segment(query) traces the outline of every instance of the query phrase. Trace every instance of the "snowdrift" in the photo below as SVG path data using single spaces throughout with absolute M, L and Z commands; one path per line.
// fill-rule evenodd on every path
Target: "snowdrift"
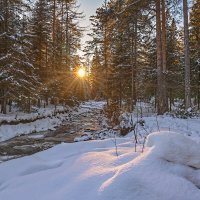
M 190 138 L 174 132 L 161 132 L 151 134 L 148 138 L 146 145 L 145 152 L 141 154 L 134 152 L 134 143 L 128 139 L 117 139 L 119 156 L 117 158 L 113 139 L 101 141 L 82 142 L 73 144 L 61 144 L 49 150 L 27 157 L 14 160 L 0 164 L 0 199 L 13 200 L 21 200 L 25 199 L 34 200 L 82 200 L 84 199 L 91 200 L 95 199 L 100 200 L 161 200 L 196 200 L 200 199 L 200 145 Z

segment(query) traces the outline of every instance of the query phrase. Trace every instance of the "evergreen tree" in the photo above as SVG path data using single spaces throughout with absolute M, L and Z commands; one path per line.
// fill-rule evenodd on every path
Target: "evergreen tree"
M 190 16 L 190 36 L 191 54 L 191 61 L 192 79 L 191 77 L 193 88 L 194 88 L 193 91 L 194 95 L 193 96 L 197 99 L 198 109 L 200 108 L 200 2 L 199 0 L 195 0 L 193 3 L 193 4 Z
M 0 32 L 0 77 L 1 99 L 2 111 L 5 115 L 6 111 L 6 105 L 8 100 L 18 100 L 27 102 L 26 99 L 28 98 L 30 102 L 30 97 L 33 96 L 34 87 L 36 79 L 34 75 L 34 69 L 30 57 L 30 35 L 24 27 L 25 21 L 24 13 L 29 7 L 22 1 L 12 1 L 6 0 L 0 2 Z
M 71 92 L 72 87 L 68 87 L 72 81 L 73 77 L 72 75 L 73 71 L 77 64 L 77 51 L 80 47 L 80 41 L 82 29 L 79 25 L 79 19 L 82 18 L 82 13 L 77 11 L 78 7 L 75 0 L 65 1 L 66 0 L 60 1 L 53 0 L 51 1 L 46 0 L 44 1 L 38 0 L 35 5 L 32 22 L 34 27 L 32 29 L 35 36 L 33 42 L 34 46 L 33 50 L 34 60 L 35 65 L 38 69 L 37 72 L 39 76 L 42 83 L 42 87 L 40 90 L 41 95 L 41 99 L 46 99 L 47 104 L 49 97 L 56 105 L 59 100 L 63 102 L 65 98 L 70 98 L 72 91 Z
M 181 56 L 181 46 L 179 40 L 179 33 L 177 29 L 176 23 L 174 17 L 172 20 L 168 20 L 169 22 L 167 26 L 167 73 L 167 80 L 168 96 L 170 100 L 170 110 L 174 98 L 183 98 L 183 82 L 184 76 L 183 78 L 184 71 L 182 67 Z
M 189 38 L 189 32 L 188 15 L 188 2 L 187 0 L 183 0 L 183 8 L 184 26 L 184 53 L 185 63 L 184 61 L 185 67 L 185 101 L 185 107 L 188 108 L 191 106 L 191 76 L 190 55 Z
M 98 47 L 96 47 L 95 50 L 92 60 L 91 72 L 92 88 L 92 97 L 96 99 L 100 99 L 103 98 L 103 81 L 104 77 L 102 75 L 102 61 L 100 56 L 99 53 Z

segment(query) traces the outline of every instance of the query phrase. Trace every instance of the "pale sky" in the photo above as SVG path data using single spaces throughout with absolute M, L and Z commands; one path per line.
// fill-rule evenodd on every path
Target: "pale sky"
M 80 4 L 80 11 L 83 11 L 85 16 L 85 19 L 80 22 L 81 25 L 85 27 L 88 27 L 89 30 L 90 23 L 89 18 L 90 16 L 95 14 L 97 8 L 101 6 L 103 4 L 103 0 L 77 0 L 78 4 Z M 87 34 L 87 30 L 85 33 L 85 36 L 83 37 L 82 42 L 83 44 L 86 40 L 90 39 L 86 36 Z

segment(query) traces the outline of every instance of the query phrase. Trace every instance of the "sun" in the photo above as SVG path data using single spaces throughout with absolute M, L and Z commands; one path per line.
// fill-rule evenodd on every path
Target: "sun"
M 86 76 L 86 72 L 84 68 L 80 68 L 77 73 L 77 75 L 81 78 L 85 77 Z

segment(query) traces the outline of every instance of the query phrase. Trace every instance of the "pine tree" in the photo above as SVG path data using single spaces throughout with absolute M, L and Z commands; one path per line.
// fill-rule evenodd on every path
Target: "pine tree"
M 68 87 L 72 81 L 73 77 L 73 70 L 77 64 L 77 51 L 80 47 L 80 40 L 82 33 L 82 29 L 79 25 L 79 21 L 82 17 L 82 13 L 77 11 L 78 7 L 75 0 L 65 1 L 58 1 L 54 0 L 50 1 L 45 0 L 45 1 L 38 0 L 35 5 L 32 22 L 33 24 L 32 29 L 35 36 L 33 42 L 34 46 L 33 50 L 34 60 L 35 65 L 38 69 L 37 72 L 39 76 L 42 83 L 42 87 L 40 91 L 41 99 L 46 99 L 46 103 L 48 103 L 48 99 L 51 99 L 53 103 L 60 101 L 64 102 L 64 99 L 71 97 L 72 91 L 72 87 Z
M 76 86 L 76 81 L 74 82 L 74 78 L 73 73 L 77 67 L 78 66 L 80 66 L 80 58 L 78 54 L 78 50 L 80 50 L 81 46 L 81 41 L 82 33 L 84 29 L 79 25 L 79 21 L 83 18 L 83 13 L 78 11 L 79 7 L 76 0 L 69 0 L 71 1 L 62 0 L 61 3 L 61 8 L 58 15 L 60 15 L 60 27 L 60 35 L 58 30 L 57 32 L 58 33 L 60 38 L 62 35 L 62 46 L 58 47 L 57 50 L 62 49 L 62 52 L 58 50 L 58 54 L 63 57 L 62 58 L 62 64 L 60 65 L 60 69 L 57 69 L 58 75 L 57 79 L 58 87 L 57 87 L 59 91 L 63 91 L 61 93 L 61 98 L 64 99 L 68 99 L 67 101 L 75 95 L 74 88 L 77 88 L 71 84 L 73 81 Z
M 0 6 L 1 14 L 0 31 L 1 29 L 0 38 L 0 76 L 1 98 L 2 111 L 5 115 L 6 111 L 6 106 L 8 99 L 13 100 L 18 100 L 26 102 L 31 100 L 30 99 L 33 95 L 34 87 L 36 80 L 34 73 L 34 69 L 30 57 L 30 35 L 28 31 L 24 28 L 25 20 L 25 15 L 23 15 L 24 12 L 29 6 L 22 1 L 12 1 L 6 0 L 1 2 Z M 20 16 L 24 16 L 23 18 Z
M 109 43 L 108 32 L 107 21 L 108 23 L 108 15 L 109 13 L 107 9 L 107 3 L 105 2 L 102 7 L 98 8 L 96 12 L 96 16 L 91 16 L 90 21 L 91 19 L 92 27 L 92 33 L 88 35 L 92 36 L 92 40 L 87 42 L 88 44 L 86 48 L 85 49 L 86 54 L 89 55 L 94 55 L 97 53 L 96 50 L 98 50 L 98 55 L 101 64 L 101 68 L 97 70 L 102 74 L 98 76 L 102 78 L 101 81 L 102 88 L 100 93 L 104 93 L 102 95 L 107 101 L 108 104 L 108 60 L 109 56 L 108 47 Z M 97 79 L 95 78 L 97 77 L 92 74 L 93 77 L 93 83 L 94 82 L 99 82 L 96 80 L 94 80 L 94 78 Z
M 92 60 L 91 72 L 92 88 L 92 97 L 96 99 L 100 99 L 103 98 L 103 81 L 104 77 L 102 75 L 102 60 L 99 54 L 98 46 L 97 48 L 96 46 L 95 51 Z
M 190 62 L 190 57 L 189 40 L 189 33 L 188 16 L 188 4 L 187 0 L 183 0 L 183 7 L 184 25 L 184 49 L 185 67 L 185 107 L 188 108 L 191 106 L 191 90 L 190 69 L 191 71 Z
M 181 56 L 181 50 L 182 50 L 180 46 L 181 46 L 179 40 L 179 32 L 177 29 L 176 22 L 174 18 L 173 19 L 169 19 L 172 18 L 169 16 L 167 28 L 167 68 L 168 66 L 167 73 L 167 80 L 168 94 L 170 101 L 170 109 L 171 111 L 171 107 L 174 98 L 183 98 L 183 89 L 182 84 L 183 86 L 183 82 L 184 76 L 183 78 L 184 71 L 182 67 Z
M 163 0 L 156 0 L 156 30 L 157 50 L 157 110 L 158 114 L 163 114 L 168 110 L 167 101 L 166 79 L 166 45 L 165 41 L 166 31 L 165 25 L 166 27 L 166 23 L 165 12 L 166 14 L 165 7 L 165 1 Z
M 191 80 L 193 80 L 192 85 L 193 83 L 193 91 L 197 100 L 198 108 L 199 110 L 200 106 L 200 2 L 199 0 L 195 0 L 193 4 L 190 16 L 190 36 L 191 54 L 191 64 L 192 76 Z

